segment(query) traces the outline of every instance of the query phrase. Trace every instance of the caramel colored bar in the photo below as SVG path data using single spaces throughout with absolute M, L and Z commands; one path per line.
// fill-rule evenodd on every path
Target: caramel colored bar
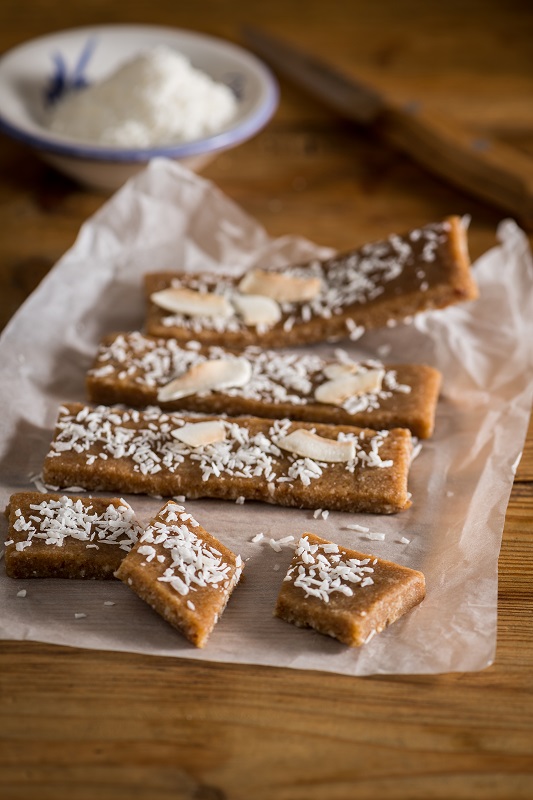
M 326 360 L 315 354 L 273 351 L 250 347 L 239 354 L 220 347 L 201 347 L 195 342 L 182 346 L 174 339 L 157 339 L 135 332 L 110 335 L 102 341 L 98 354 L 86 382 L 90 402 L 109 405 L 120 403 L 135 407 L 158 405 L 166 411 L 186 409 L 204 413 L 226 413 L 232 416 L 244 415 L 272 418 L 289 417 L 294 420 L 368 427 L 378 430 L 405 427 L 421 439 L 432 435 L 441 377 L 438 371 L 426 365 L 383 365 L 379 362 L 362 362 L 361 369 L 381 368 L 385 374 L 380 391 L 371 391 L 349 398 L 340 406 L 319 402 L 314 398 L 315 390 L 327 379 L 324 370 L 335 365 L 348 365 L 351 359 L 342 351 L 337 351 L 338 358 Z M 164 402 L 158 396 L 160 389 L 173 380 L 206 360 L 245 358 L 250 364 L 251 378 L 244 386 L 198 393 Z
M 170 500 L 150 523 L 135 547 L 121 563 L 115 576 L 127 585 L 169 623 L 178 630 L 196 647 L 203 647 L 223 611 L 232 592 L 239 580 L 243 566 L 241 557 L 233 553 L 208 532 L 181 506 Z
M 310 627 L 321 633 L 332 637 L 349 646 L 360 646 L 422 601 L 425 595 L 425 579 L 422 573 L 397 564 L 336 545 L 308 532 L 300 539 L 277 600 L 275 616 L 300 627 Z
M 394 513 L 411 506 L 407 482 L 412 443 L 410 432 L 402 428 L 381 432 L 353 427 L 292 423 L 288 420 L 269 421 L 252 417 L 219 420 L 225 440 L 195 448 L 178 440 L 184 425 L 202 423 L 202 418 L 160 413 L 159 409 L 149 409 L 144 412 L 99 406 L 95 408 L 74 403 L 61 407 L 53 443 L 44 464 L 43 477 L 46 483 L 56 486 L 78 485 L 88 489 L 152 494 L 166 496 L 183 495 L 191 499 L 203 497 L 234 500 L 240 497 L 293 507 L 384 513 Z M 278 446 L 282 439 L 297 429 L 311 432 L 336 444 L 345 439 L 355 455 L 346 463 L 327 463 L 294 455 Z
M 328 259 L 283 268 L 283 275 L 299 278 L 319 278 L 322 285 L 320 293 L 309 302 L 283 302 L 279 321 L 270 325 L 246 326 L 238 314 L 224 318 L 220 316 L 192 316 L 166 311 L 150 300 L 152 294 L 172 286 L 212 294 L 223 295 L 230 300 L 238 291 L 239 279 L 205 273 L 198 275 L 176 272 L 151 273 L 145 276 L 145 289 L 148 307 L 145 329 L 147 334 L 158 337 L 172 337 L 183 343 L 195 338 L 205 344 L 240 348 L 258 344 L 264 347 L 284 347 L 323 341 L 335 341 L 349 336 L 355 340 L 365 330 L 394 325 L 422 311 L 443 308 L 458 302 L 476 299 L 478 293 L 470 271 L 465 228 L 460 218 L 455 216 L 412 231 L 402 236 L 392 235 L 386 239 Z
M 9 520 L 8 538 L 5 543 L 5 563 L 7 576 L 14 578 L 70 578 L 103 579 L 111 578 L 126 554 L 136 542 L 141 530 L 135 519 L 134 512 L 124 500 L 116 498 L 112 499 L 62 496 L 58 494 L 42 494 L 38 492 L 23 492 L 12 495 L 6 512 Z

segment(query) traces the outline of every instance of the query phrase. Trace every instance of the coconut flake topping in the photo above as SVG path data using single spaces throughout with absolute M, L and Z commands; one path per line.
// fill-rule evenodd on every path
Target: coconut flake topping
M 241 557 L 236 555 L 235 566 L 225 562 L 221 554 L 216 548 L 209 545 L 190 528 L 199 527 L 198 522 L 185 512 L 185 507 L 169 502 L 161 514 L 163 518 L 147 528 L 140 540 L 142 544 L 138 551 L 143 556 L 147 550 L 157 552 L 153 545 L 162 547 L 168 555 L 170 564 L 156 580 L 167 584 L 180 595 L 185 596 L 199 588 L 210 587 L 214 589 L 230 591 L 240 578 L 243 566 Z
M 292 582 L 294 586 L 302 589 L 306 597 L 313 596 L 324 602 L 328 603 L 332 594 L 336 592 L 341 593 L 348 597 L 353 596 L 355 589 L 370 585 L 374 582 L 371 576 L 374 571 L 373 567 L 369 565 L 372 559 L 343 558 L 340 548 L 334 543 L 317 544 L 309 542 L 308 536 L 303 536 L 299 541 L 296 549 L 294 558 L 284 580 Z
M 44 540 L 46 545 L 62 546 L 69 538 L 85 542 L 87 547 L 94 547 L 101 544 L 115 545 L 128 552 L 137 541 L 142 529 L 136 521 L 133 509 L 123 500 L 118 507 L 110 503 L 102 515 L 95 512 L 91 513 L 92 506 L 62 495 L 58 500 L 50 499 L 38 504 L 31 504 L 30 508 L 34 513 L 27 519 L 19 512 L 13 525 L 14 531 L 26 533 L 27 540 L 16 542 L 16 550 L 22 550 L 31 545 L 34 540 Z
M 251 378 L 251 367 L 246 358 L 222 358 L 202 362 L 191 366 L 187 372 L 171 381 L 160 389 L 157 396 L 158 402 L 166 402 L 197 394 L 202 394 L 207 392 L 245 386 Z

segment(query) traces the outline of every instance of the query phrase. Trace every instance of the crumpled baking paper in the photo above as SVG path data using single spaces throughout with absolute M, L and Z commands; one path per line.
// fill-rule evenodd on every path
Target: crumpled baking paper
M 417 316 L 413 325 L 366 334 L 360 341 L 343 345 L 354 356 L 372 357 L 390 347 L 387 362 L 426 362 L 442 370 L 444 377 L 435 433 L 414 462 L 408 484 L 414 500 L 411 510 L 389 517 L 334 512 L 314 520 L 312 511 L 204 500 L 187 503 L 187 507 L 202 525 L 247 560 L 244 576 L 204 651 L 192 647 L 124 585 L 115 581 L 15 580 L 0 576 L 0 636 L 5 639 L 32 640 L 90 648 L 321 670 L 353 675 L 384 673 L 434 673 L 483 669 L 494 659 L 497 625 L 497 564 L 507 503 L 527 428 L 533 388 L 533 267 L 526 237 L 512 221 L 504 221 L 497 230 L 500 243 L 473 266 L 480 289 L 479 301 Z M 103 333 L 140 328 L 143 322 L 142 273 L 160 269 L 217 270 L 240 273 L 254 266 L 281 265 L 331 253 L 297 236 L 271 240 L 261 227 L 207 181 L 162 158 L 128 183 L 84 224 L 75 243 L 13 318 L 0 340 L 0 504 L 3 508 L 12 492 L 34 488 L 31 478 L 39 473 L 49 445 L 59 404 L 65 400 L 84 400 L 84 377 Z M 424 571 L 428 595 L 422 604 L 362 648 L 351 649 L 312 631 L 299 629 L 272 617 L 273 606 L 293 550 L 285 547 L 278 554 L 267 541 L 307 532 Z M 143 524 L 163 504 L 159 499 L 128 495 Z M 356 523 L 386 537 L 375 541 L 345 526 Z M 250 540 L 261 531 L 264 539 L 255 544 Z M 2 519 L 1 535 L 8 530 Z

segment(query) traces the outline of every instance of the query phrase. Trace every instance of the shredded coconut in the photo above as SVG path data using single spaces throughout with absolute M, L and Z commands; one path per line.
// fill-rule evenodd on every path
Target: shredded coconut
M 34 540 L 42 540 L 46 545 L 62 547 L 64 543 L 69 537 L 78 541 L 85 542 L 87 547 L 95 547 L 99 544 L 115 545 L 128 552 L 137 541 L 141 528 L 135 520 L 133 509 L 123 500 L 118 507 L 110 503 L 103 513 L 92 512 L 92 506 L 65 496 L 56 499 L 44 500 L 40 504 L 30 504 L 30 510 L 34 512 L 26 520 L 19 508 L 16 514 L 17 518 L 12 526 L 15 531 L 26 535 L 26 539 L 15 542 L 16 551 L 21 551 L 30 546 Z
M 38 492 L 43 494 L 47 493 L 49 490 L 42 480 L 42 476 L 38 475 L 31 478 L 32 484 L 33 482 Z
M 103 81 L 78 91 L 70 93 L 51 110 L 47 125 L 55 133 L 98 144 L 132 148 L 146 148 L 195 140 L 221 131 L 236 114 L 237 100 L 229 87 L 215 81 L 205 73 L 193 67 L 187 58 L 170 47 L 159 45 L 125 63 Z
M 317 544 L 311 544 L 307 536 L 303 536 L 299 541 L 295 553 L 295 557 L 284 580 L 293 582 L 294 586 L 303 589 L 306 597 L 313 596 L 327 603 L 334 592 L 339 592 L 349 597 L 353 595 L 355 587 L 363 588 L 374 583 L 371 575 L 374 571 L 373 567 L 369 566 L 370 558 L 360 559 L 351 558 L 343 559 L 339 548 L 335 543 Z
M 146 529 L 140 540 L 143 544 L 138 549 L 138 554 L 145 555 L 144 551 L 156 552 L 152 544 L 160 545 L 168 551 L 170 564 L 156 580 L 167 584 L 180 595 L 185 596 L 201 587 L 211 586 L 217 588 L 231 589 L 239 580 L 243 565 L 241 557 L 237 555 L 234 569 L 224 561 L 220 552 L 197 536 L 189 526 L 198 528 L 198 523 L 179 505 L 168 503 L 164 512 L 163 521 L 158 520 Z M 194 604 L 187 602 L 189 609 L 194 610 Z

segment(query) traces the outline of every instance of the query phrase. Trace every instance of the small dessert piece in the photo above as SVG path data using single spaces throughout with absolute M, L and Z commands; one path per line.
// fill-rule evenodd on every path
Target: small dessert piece
M 253 270 L 240 279 L 212 273 L 196 274 L 173 272 L 150 273 L 145 276 L 145 289 L 148 309 L 145 329 L 149 335 L 174 338 L 183 343 L 193 338 L 205 344 L 242 348 L 248 345 L 283 347 L 349 337 L 356 340 L 365 330 L 396 324 L 421 311 L 443 308 L 457 302 L 476 299 L 477 289 L 470 272 L 465 227 L 459 217 L 453 216 L 441 222 L 430 224 L 401 236 L 394 234 L 386 239 L 325 260 L 285 267 L 281 270 Z M 168 304 L 173 292 L 181 302 Z
M 425 595 L 425 579 L 421 572 L 381 559 L 339 546 L 308 532 L 300 539 L 277 600 L 275 616 L 301 627 L 310 627 L 349 646 L 360 646 L 422 601 Z
M 257 500 L 293 507 L 384 513 L 394 513 L 411 506 L 407 482 L 412 446 L 411 434 L 405 428 L 379 432 L 354 427 L 294 423 L 289 420 L 268 420 L 251 417 L 216 419 L 162 413 L 157 407 L 141 411 L 105 406 L 91 407 L 73 403 L 61 407 L 51 449 L 44 463 L 43 476 L 45 483 L 64 487 L 73 483 L 87 489 L 174 496 Z
M 417 437 L 426 438 L 432 434 L 441 379 L 439 371 L 425 365 L 384 365 L 377 361 L 354 362 L 344 350 L 337 350 L 329 360 L 310 352 L 283 352 L 250 347 L 238 354 L 221 347 L 204 347 L 193 341 L 182 347 L 175 339 L 157 339 L 135 332 L 110 335 L 102 341 L 95 361 L 85 380 L 90 401 L 109 405 L 120 403 L 137 408 L 155 404 L 168 411 L 184 409 L 206 413 L 226 413 L 232 416 L 247 415 L 369 427 L 375 429 L 406 427 Z
M 11 496 L 6 512 L 9 522 L 8 538 L 5 544 L 5 563 L 7 575 L 12 578 L 70 578 L 103 579 L 112 578 L 121 561 L 137 541 L 142 529 L 136 521 L 133 510 L 124 500 L 117 498 L 68 497 L 57 494 L 42 494 L 38 492 L 21 492 Z
M 122 562 L 115 576 L 121 580 L 196 647 L 203 647 L 212 631 L 241 575 L 243 564 L 241 557 L 233 553 L 199 525 L 197 521 L 180 505 L 170 500 L 154 518 L 141 536 L 138 543 Z

